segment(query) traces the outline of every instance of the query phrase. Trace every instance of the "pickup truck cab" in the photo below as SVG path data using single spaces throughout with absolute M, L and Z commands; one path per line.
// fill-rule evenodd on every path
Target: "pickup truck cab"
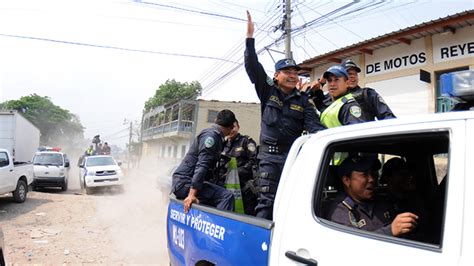
M 468 193 L 474 185 L 474 110 L 399 118 L 327 129 L 311 135 L 302 136 L 294 142 L 286 161 L 277 191 L 272 221 L 265 220 L 194 204 L 188 213 L 184 213 L 181 200 L 171 199 L 169 204 L 167 225 L 169 253 L 171 265 L 361 265 L 472 265 L 474 241 L 474 208 L 469 208 L 469 202 L 474 202 L 474 193 Z M 423 207 L 411 210 L 420 217 L 413 236 L 398 237 L 377 233 L 333 222 L 328 215 L 329 207 L 341 202 L 340 194 L 344 195 L 337 164 L 333 159 L 342 154 L 358 154 L 378 158 L 382 165 L 380 172 L 384 173 L 384 165 L 390 158 L 399 158 L 406 162 L 410 169 L 415 188 L 414 192 Z M 373 189 L 378 196 L 389 198 L 390 194 L 386 180 L 378 179 Z M 354 218 L 355 224 L 362 222 Z
M 33 190 L 35 190 L 39 187 L 60 187 L 63 191 L 67 191 L 68 187 L 69 170 L 70 164 L 69 160 L 65 154 L 61 152 L 53 151 L 44 151 L 36 153 L 33 159 L 34 177 L 33 183 L 31 185 Z
M 85 156 L 79 161 L 79 165 L 80 169 L 79 174 L 81 188 L 85 189 L 87 194 L 91 194 L 94 188 L 101 187 L 107 187 L 111 186 L 118 187 L 121 191 L 123 188 L 124 180 L 124 176 L 121 168 L 119 163 L 111 156 L 107 155 L 96 155 L 94 156 Z
M 20 203 L 24 202 L 27 198 L 28 186 L 32 183 L 33 179 L 33 167 L 31 163 L 21 162 L 14 162 L 12 157 L 9 152 L 5 149 L 0 149 L 0 194 L 12 193 L 14 201 Z

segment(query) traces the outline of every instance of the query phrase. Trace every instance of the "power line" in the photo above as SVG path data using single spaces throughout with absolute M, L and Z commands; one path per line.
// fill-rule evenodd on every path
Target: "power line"
M 201 11 L 184 8 L 168 5 L 155 3 L 142 1 L 137 1 L 137 3 L 142 4 L 148 5 L 157 6 L 184 11 L 192 13 L 196 13 L 204 15 L 217 17 L 221 18 L 225 18 L 233 20 L 242 21 L 247 21 L 244 19 L 238 18 L 220 14 L 208 12 L 206 11 Z
M 193 55 L 187 54 L 173 53 L 163 52 L 148 50 L 144 50 L 128 48 L 112 46 L 94 44 L 66 41 L 37 37 L 17 35 L 6 34 L 0 33 L 0 36 L 14 38 L 33 40 L 57 43 L 64 44 L 81 46 L 99 48 L 117 50 L 122 51 L 143 53 L 156 54 L 171 56 L 186 57 L 202 59 L 207 59 L 228 62 L 226 63 L 238 64 L 238 62 L 235 62 L 222 58 L 207 56 Z

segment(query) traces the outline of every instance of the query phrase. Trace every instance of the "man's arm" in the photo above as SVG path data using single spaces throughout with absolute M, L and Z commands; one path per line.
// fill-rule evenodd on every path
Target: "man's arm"
M 248 21 L 247 24 L 247 28 L 246 49 L 244 54 L 245 68 L 248 75 L 251 81 L 254 85 L 259 99 L 265 98 L 264 93 L 270 86 L 269 82 L 270 83 L 274 83 L 272 78 L 268 77 L 262 65 L 258 62 L 258 58 L 255 49 L 255 40 L 253 37 L 254 29 L 254 25 L 251 17 L 249 12 L 247 10 L 247 17 Z
M 367 92 L 367 99 L 371 108 L 378 120 L 388 119 L 392 118 L 396 118 L 396 117 L 391 110 L 384 100 L 374 89 L 368 88 L 363 88 L 368 91 Z
M 342 125 L 348 125 L 361 123 L 366 122 L 363 118 L 363 111 L 362 109 L 355 100 L 351 100 L 353 101 L 344 104 L 340 111 L 338 115 L 339 121 L 340 121 Z
M 304 110 L 304 126 L 306 130 L 310 133 L 315 133 L 320 130 L 326 129 L 326 127 L 325 126 L 321 124 L 319 115 L 316 112 L 316 107 L 315 107 L 313 102 L 309 100 L 306 96 L 303 95 L 305 103 Z
M 238 169 L 239 177 L 244 176 L 248 176 L 246 177 L 252 178 L 253 174 L 253 167 L 256 163 L 256 143 L 252 138 L 248 137 L 243 144 L 248 160 L 245 164 L 238 167 Z

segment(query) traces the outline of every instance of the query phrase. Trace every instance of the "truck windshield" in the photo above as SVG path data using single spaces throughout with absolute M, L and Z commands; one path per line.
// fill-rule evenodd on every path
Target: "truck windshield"
M 50 165 L 59 166 L 63 165 L 63 161 L 62 156 L 61 154 L 39 154 L 34 157 L 33 162 L 34 165 Z
M 115 160 L 111 157 L 89 157 L 86 162 L 86 166 L 99 166 L 112 165 L 116 165 Z

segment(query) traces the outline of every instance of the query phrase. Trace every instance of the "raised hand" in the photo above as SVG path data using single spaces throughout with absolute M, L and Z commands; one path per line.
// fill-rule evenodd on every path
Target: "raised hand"
M 253 38 L 254 30 L 254 24 L 253 22 L 250 14 L 248 10 L 247 12 L 247 38 Z

